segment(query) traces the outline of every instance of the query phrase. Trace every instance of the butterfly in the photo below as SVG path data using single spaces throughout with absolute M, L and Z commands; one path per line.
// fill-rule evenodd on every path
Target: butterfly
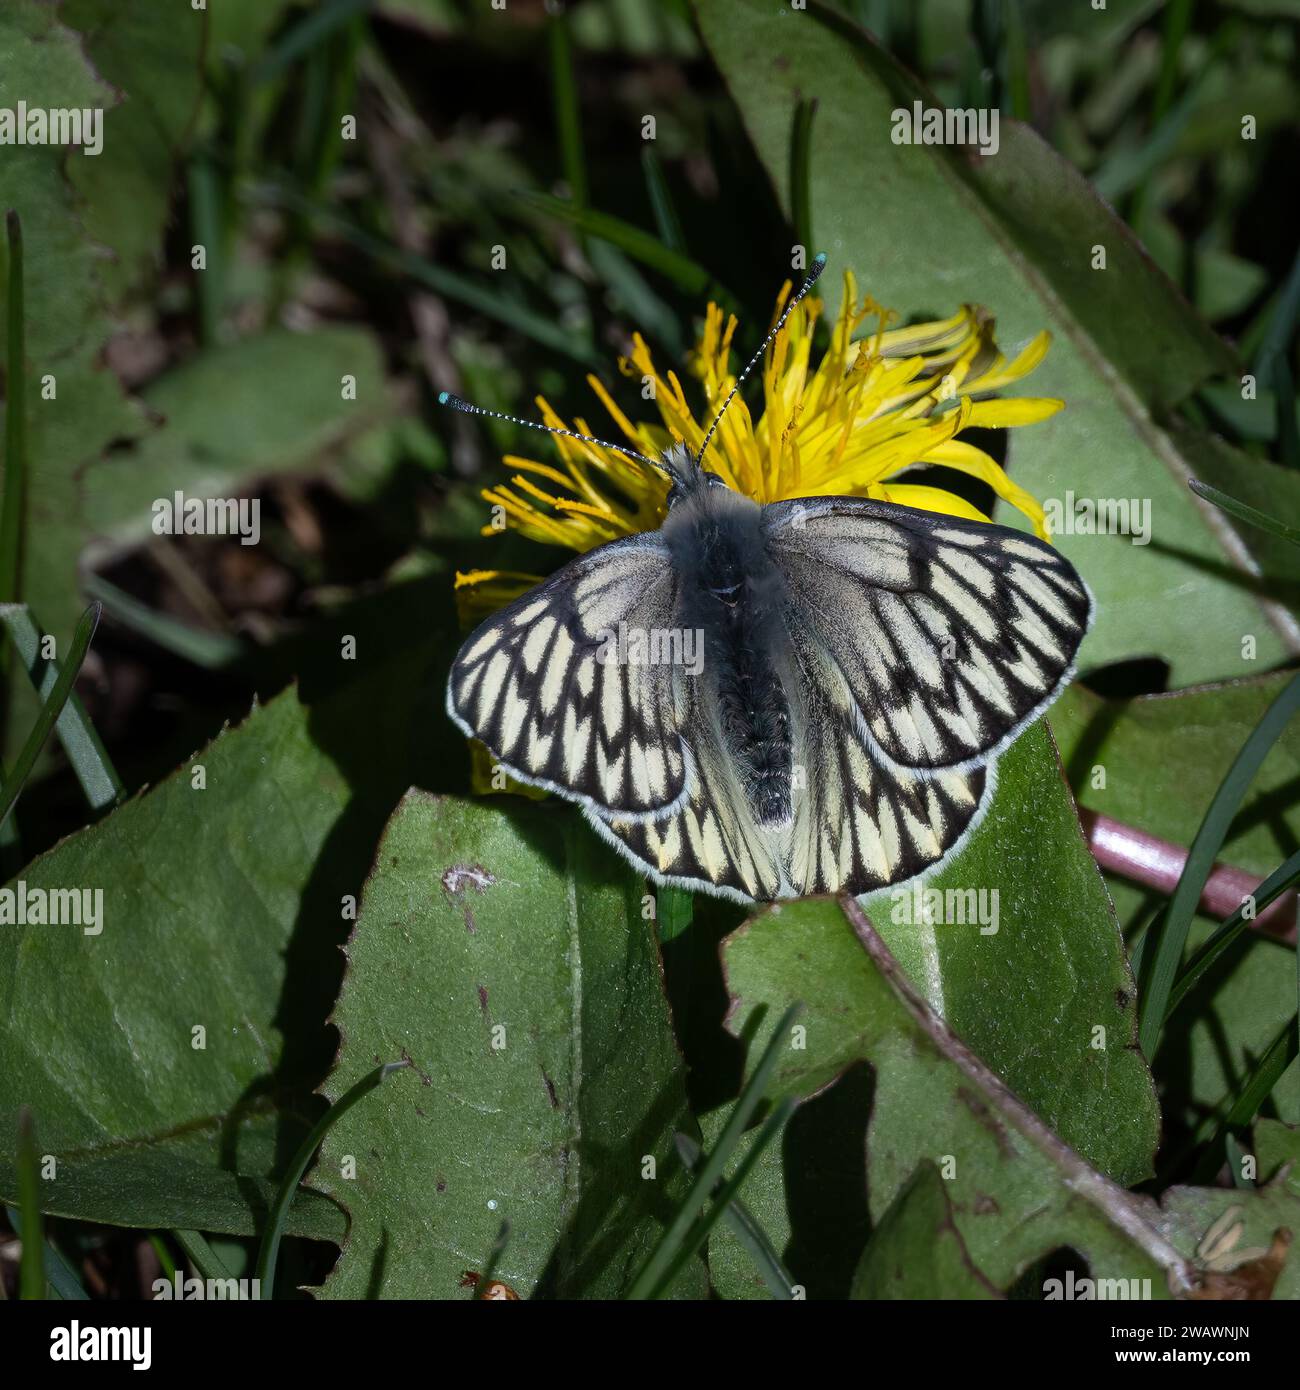
M 581 556 L 478 626 L 460 648 L 447 683 L 447 713 L 463 732 L 482 741 L 509 775 L 577 802 L 594 830 L 649 878 L 749 903 L 829 892 L 865 893 L 900 884 L 949 862 L 979 823 L 994 793 L 997 757 L 1061 694 L 1094 613 L 1090 592 L 1071 564 L 1049 544 L 1013 529 L 858 497 L 818 497 L 759 504 L 702 466 L 709 442 L 733 396 L 826 264 L 821 256 L 732 389 L 696 454 L 677 442 L 656 459 L 584 435 L 658 469 L 670 480 L 667 515 L 660 529 L 615 540 Z M 444 392 L 439 401 L 468 413 L 494 415 Z

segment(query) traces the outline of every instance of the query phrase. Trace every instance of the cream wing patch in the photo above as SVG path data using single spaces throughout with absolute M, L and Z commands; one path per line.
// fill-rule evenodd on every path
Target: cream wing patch
M 837 670 L 867 737 L 894 768 L 927 771 L 973 764 L 997 751 L 1045 708 L 1067 676 L 1092 617 L 1092 599 L 1071 565 L 1051 545 L 1005 528 L 858 498 L 826 498 L 777 503 L 764 509 L 764 528 L 770 556 L 787 581 L 789 631 L 806 666 L 830 664 Z
M 643 817 L 677 802 L 685 791 L 689 762 L 677 723 L 673 666 L 629 663 L 623 633 L 667 629 L 673 625 L 678 588 L 664 543 L 652 533 L 613 543 L 579 558 L 482 625 L 467 639 L 453 666 L 448 687 L 448 709 L 462 726 L 486 745 L 509 773 L 610 811 Z

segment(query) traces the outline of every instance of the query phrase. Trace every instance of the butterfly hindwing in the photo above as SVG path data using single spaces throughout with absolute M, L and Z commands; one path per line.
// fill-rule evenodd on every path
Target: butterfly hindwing
M 826 694 L 804 667 L 804 691 L 808 699 L 794 727 L 795 761 L 806 790 L 794 798 L 794 820 L 786 858 L 786 876 L 798 894 L 842 892 L 866 893 L 911 879 L 947 859 L 983 815 L 994 788 L 994 770 L 981 766 L 920 774 L 886 765 L 873 756 L 852 719 L 822 703 Z
M 580 557 L 485 622 L 464 643 L 453 666 L 447 692 L 448 712 L 464 731 L 485 743 L 509 774 L 608 811 L 634 816 L 661 813 L 684 797 L 690 759 L 678 733 L 672 665 L 642 665 L 600 658 L 620 632 L 665 630 L 672 624 L 677 584 L 664 546 L 652 532 L 615 542 Z
M 868 499 L 814 498 L 772 504 L 763 510 L 768 552 L 786 580 L 792 638 L 818 669 L 834 706 L 859 726 L 874 754 L 898 769 L 970 768 L 995 755 L 1049 705 L 1072 674 L 1074 657 L 1092 617 L 1092 598 L 1071 565 L 1048 544 L 1008 528 L 943 516 Z
M 798 777 L 790 823 L 779 828 L 760 825 L 741 791 L 733 763 L 710 712 L 713 697 L 706 683 L 685 721 L 685 735 L 695 752 L 695 778 L 683 807 L 660 819 L 631 821 L 587 811 L 595 827 L 653 877 L 744 900 L 839 892 L 866 893 L 909 879 L 949 857 L 985 811 L 995 783 L 992 767 L 938 771 L 925 776 L 883 765 L 873 757 L 850 719 L 825 704 L 817 670 L 802 665 L 790 674 L 794 762 Z

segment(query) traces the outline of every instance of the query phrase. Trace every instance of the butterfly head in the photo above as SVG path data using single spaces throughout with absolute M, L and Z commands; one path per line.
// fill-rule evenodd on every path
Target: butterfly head
M 692 454 L 685 444 L 679 442 L 672 445 L 662 453 L 656 466 L 670 478 L 671 484 L 667 498 L 669 511 L 689 498 L 697 496 L 705 490 L 716 488 L 731 490 L 720 476 L 703 468 L 698 455 Z

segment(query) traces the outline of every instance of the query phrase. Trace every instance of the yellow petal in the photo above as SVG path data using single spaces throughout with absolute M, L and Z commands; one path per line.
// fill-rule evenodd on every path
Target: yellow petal
M 884 500 L 921 510 L 939 513 L 988 523 L 991 519 L 961 497 L 942 489 L 918 485 L 890 483 L 882 486 Z
M 929 451 L 923 462 L 945 465 L 979 479 L 992 487 L 999 497 L 1008 502 L 1029 518 L 1037 535 L 1044 540 L 1050 539 L 1043 508 L 1033 496 L 1015 483 L 991 456 L 974 446 L 959 440 L 950 440 L 939 444 Z
M 1014 398 L 974 402 L 969 427 L 1004 428 L 1037 423 L 1052 416 L 1064 407 L 1064 401 L 1048 398 Z

